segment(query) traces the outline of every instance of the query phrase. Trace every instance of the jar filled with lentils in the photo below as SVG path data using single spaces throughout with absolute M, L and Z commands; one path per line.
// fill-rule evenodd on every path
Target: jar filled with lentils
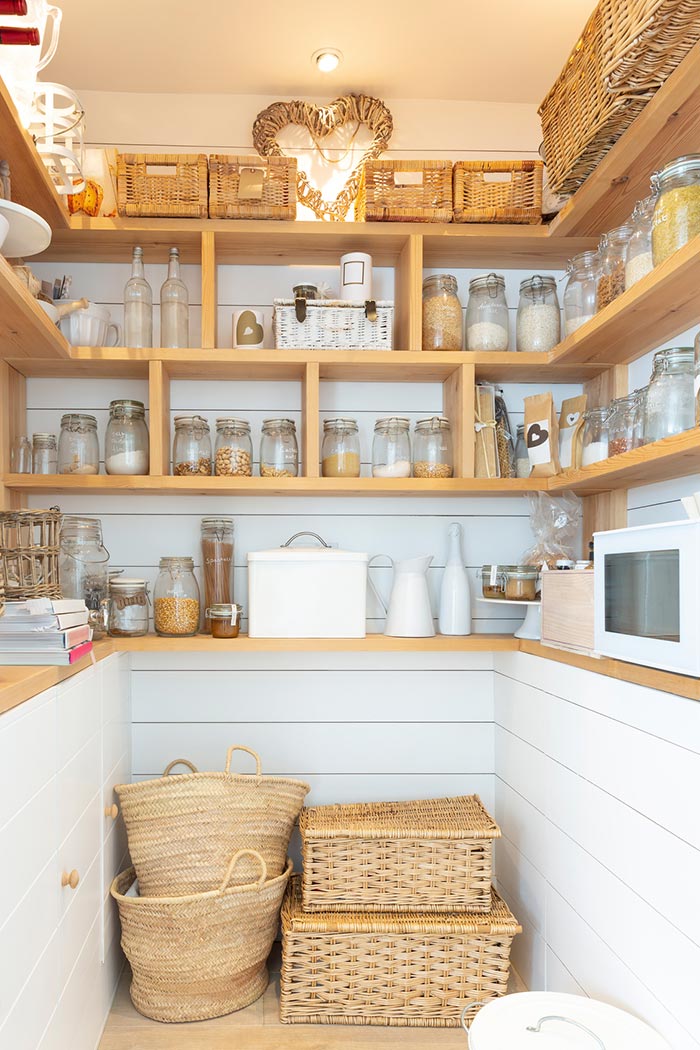
M 624 224 L 603 235 L 599 247 L 601 270 L 598 280 L 598 310 L 602 309 L 616 299 L 625 289 L 625 275 L 627 246 L 633 231 L 632 227 L 628 224 Z
M 212 451 L 209 425 L 205 419 L 199 415 L 174 417 L 175 433 L 173 447 L 173 472 L 174 476 L 199 475 L 212 475 Z
M 638 396 L 635 391 L 626 396 L 614 399 L 611 403 L 607 420 L 608 432 L 608 453 L 609 457 L 628 451 L 636 447 L 637 441 L 635 427 L 637 411 Z
M 262 427 L 260 455 L 260 477 L 284 478 L 297 476 L 299 465 L 298 447 L 295 422 L 289 419 L 280 418 L 264 420 Z
M 193 561 L 191 557 L 173 557 L 169 556 L 160 558 L 160 571 L 155 584 L 154 593 L 154 624 L 157 634 L 167 637 L 192 636 L 198 632 L 200 617 L 200 593 L 193 569 Z
M 216 418 L 216 436 L 214 462 L 214 473 L 218 476 L 237 476 L 248 477 L 252 476 L 252 446 L 250 425 L 247 421 L 232 417 Z
M 446 273 L 425 278 L 423 282 L 423 307 L 422 346 L 423 350 L 436 350 L 461 351 L 463 343 L 463 331 L 462 308 L 457 293 L 457 279 L 453 276 Z
M 413 474 L 415 478 L 444 479 L 453 477 L 453 460 L 451 428 L 448 418 L 435 416 L 416 421 L 413 445 Z
M 654 266 L 658 265 L 700 233 L 700 154 L 691 154 L 675 159 L 653 177 L 652 184 L 658 193 L 652 220 L 652 249 Z

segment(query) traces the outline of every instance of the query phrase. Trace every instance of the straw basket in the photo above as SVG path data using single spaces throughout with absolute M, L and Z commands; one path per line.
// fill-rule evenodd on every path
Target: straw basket
M 648 90 L 664 83 L 700 38 L 700 0 L 602 0 L 600 5 L 602 18 L 602 75 L 608 87 L 614 91 Z
M 191 217 L 206 218 L 208 214 L 208 167 L 206 154 L 119 154 L 117 158 L 117 202 L 119 214 L 125 216 L 166 217 Z
M 284 870 L 291 833 L 310 786 L 299 780 L 262 775 L 260 755 L 246 747 L 235 745 L 228 749 L 225 771 L 200 773 L 188 760 L 176 760 L 167 767 L 162 778 L 115 787 L 127 831 L 129 849 L 142 894 L 149 897 L 202 893 L 216 888 L 220 883 L 233 851 L 255 849 L 261 854 L 270 877 L 276 877 Z M 236 774 L 229 772 L 233 751 L 245 751 L 256 759 L 256 774 Z M 244 858 L 230 878 L 233 884 L 250 882 L 256 873 L 254 865 Z M 180 763 L 187 765 L 192 773 L 169 777 L 170 770 Z
M 308 914 L 303 911 L 299 877 L 292 878 L 282 909 L 283 951 L 280 992 L 280 1019 L 285 1023 L 299 1023 L 435 1027 L 458 1027 L 464 1004 L 474 1003 L 474 1012 L 486 1002 L 507 992 L 511 944 L 520 927 L 505 904 L 493 890 L 490 914 L 368 914 L 356 912 Z
M 59 563 L 61 512 L 55 508 L 50 510 L 0 512 L 0 571 L 4 580 L 4 594 L 7 599 L 60 598 Z
M 542 222 L 542 203 L 543 165 L 541 161 L 527 160 L 523 161 L 476 161 L 458 162 L 454 165 L 453 176 L 454 221 L 462 223 L 507 223 L 538 224 Z
M 491 905 L 491 886 L 493 841 L 501 832 L 476 795 L 472 796 L 406 802 L 370 803 L 316 807 L 303 810 L 299 821 L 303 848 L 303 904 L 306 911 L 410 912 L 487 912 Z
M 232 857 L 219 887 L 211 892 L 180 897 L 155 897 L 126 895 L 136 879 L 133 867 L 118 875 L 112 883 L 111 894 L 118 904 L 122 928 L 121 944 L 132 968 L 131 999 L 138 1012 L 159 1021 L 172 1022 L 194 1021 L 219 1016 L 244 1008 L 262 995 L 268 983 L 267 960 L 278 928 L 280 904 L 292 870 L 291 860 L 281 875 L 267 881 L 266 863 L 255 850 L 241 850 Z M 246 854 L 259 872 L 256 882 L 245 885 L 229 886 L 232 874 Z
M 452 222 L 452 165 L 450 161 L 414 160 L 369 160 L 365 165 L 355 207 L 356 221 L 447 222 Z
M 296 216 L 297 188 L 297 162 L 295 158 L 279 157 L 261 158 L 257 156 L 230 156 L 214 154 L 209 156 L 209 214 L 211 218 L 242 219 L 265 219 L 294 220 Z

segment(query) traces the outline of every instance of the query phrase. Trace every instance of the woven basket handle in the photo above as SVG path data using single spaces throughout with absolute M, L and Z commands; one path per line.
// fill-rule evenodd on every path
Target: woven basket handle
M 182 758 L 177 758 L 169 763 L 163 773 L 163 777 L 168 776 L 173 768 L 178 765 L 182 764 L 186 766 L 194 773 L 198 773 L 198 770 L 193 763 L 186 759 Z
M 233 745 L 228 749 L 225 769 L 225 773 L 229 773 L 233 754 L 234 751 L 242 751 L 247 753 L 255 759 L 256 765 L 255 775 L 260 777 L 262 772 L 261 759 L 258 753 L 248 747 L 241 745 Z
M 249 884 L 256 886 L 259 890 L 263 886 L 267 878 L 267 867 L 264 859 L 256 850 L 247 848 L 238 850 L 231 859 L 226 873 L 219 889 L 219 893 L 224 893 L 227 888 L 234 869 L 240 858 L 247 855 L 251 857 L 260 864 L 261 870 L 260 876 L 256 882 Z

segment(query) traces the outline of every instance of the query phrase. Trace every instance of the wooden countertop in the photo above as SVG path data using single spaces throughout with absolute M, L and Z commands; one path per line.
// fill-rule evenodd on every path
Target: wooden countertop
M 251 639 L 244 635 L 231 641 L 216 640 L 202 634 L 191 638 L 162 638 L 154 635 L 133 639 L 106 639 L 95 643 L 93 651 L 97 662 L 116 652 L 200 652 L 223 653 L 250 652 L 422 652 L 426 653 L 519 651 L 653 689 L 700 701 L 700 679 L 657 670 L 610 659 L 590 657 L 546 646 L 534 641 L 520 640 L 509 635 L 473 635 L 465 638 L 441 636 L 419 639 L 393 638 L 373 634 L 360 639 Z M 69 667 L 42 666 L 0 666 L 0 715 L 91 666 L 90 655 Z

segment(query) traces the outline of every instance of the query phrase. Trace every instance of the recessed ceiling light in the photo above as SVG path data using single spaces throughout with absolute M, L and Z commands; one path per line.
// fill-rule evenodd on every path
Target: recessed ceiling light
M 312 54 L 312 60 L 316 65 L 319 71 L 326 73 L 333 72 L 338 66 L 342 58 L 341 52 L 336 49 L 330 48 L 323 48 Z

